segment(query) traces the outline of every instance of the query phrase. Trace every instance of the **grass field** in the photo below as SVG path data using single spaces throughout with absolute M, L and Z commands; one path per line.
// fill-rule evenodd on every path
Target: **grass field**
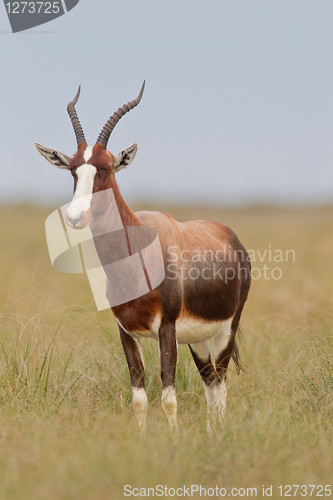
M 170 436 L 160 402 L 161 393 L 157 342 L 143 341 L 146 363 L 146 381 L 150 404 L 147 435 L 145 441 L 138 440 L 136 425 L 130 403 L 131 395 L 128 372 L 114 320 L 109 311 L 96 312 L 91 293 L 85 276 L 60 274 L 53 271 L 49 262 L 44 233 L 44 221 L 50 210 L 21 206 L 0 209 L 1 238 L 0 243 L 1 306 L 0 315 L 0 499 L 31 500 L 53 499 L 98 500 L 123 498 L 123 486 L 152 487 L 159 484 L 176 488 L 183 485 L 200 484 L 207 487 L 258 488 L 257 497 L 261 497 L 262 486 L 274 485 L 273 498 L 279 498 L 278 484 L 333 484 L 332 436 L 333 396 L 333 208 L 293 209 L 257 207 L 239 209 L 179 208 L 168 210 L 179 219 L 206 218 L 221 221 L 234 229 L 246 247 L 263 253 L 265 249 L 295 250 L 295 261 L 271 263 L 265 258 L 266 265 L 281 268 L 282 279 L 255 279 L 242 320 L 243 339 L 240 352 L 247 371 L 239 376 L 231 365 L 228 383 L 228 409 L 224 427 L 212 437 L 205 435 L 206 413 L 203 387 L 187 347 L 180 345 L 177 381 L 180 434 L 177 441 Z

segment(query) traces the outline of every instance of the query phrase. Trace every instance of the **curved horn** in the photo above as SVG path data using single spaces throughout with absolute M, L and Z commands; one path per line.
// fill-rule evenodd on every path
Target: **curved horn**
M 76 105 L 80 95 L 81 86 L 79 86 L 78 91 L 74 99 L 69 103 L 67 107 L 67 111 L 71 120 L 76 137 L 78 147 L 81 143 L 86 143 L 86 141 L 82 127 L 78 118 L 77 113 L 75 109 L 75 105 Z
M 145 81 L 144 81 L 141 89 L 139 94 L 137 98 L 125 104 L 114 113 L 109 119 L 103 128 L 96 142 L 106 148 L 110 136 L 113 130 L 120 119 L 129 111 L 138 105 L 141 100 L 143 93 L 145 85 Z

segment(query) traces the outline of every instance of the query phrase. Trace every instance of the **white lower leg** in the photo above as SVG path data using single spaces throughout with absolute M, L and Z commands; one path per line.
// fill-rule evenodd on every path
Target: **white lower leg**
M 140 388 L 132 387 L 133 399 L 133 406 L 135 415 L 141 432 L 145 432 L 146 426 L 146 418 L 148 403 L 146 392 L 144 388 Z
M 170 386 L 163 389 L 162 392 L 162 406 L 165 413 L 167 417 L 170 428 L 176 432 L 178 431 L 177 418 L 177 402 L 175 388 L 176 387 Z
M 226 402 L 227 394 L 225 381 L 224 380 L 216 384 L 209 386 L 205 385 L 205 392 L 207 404 L 207 428 L 208 432 L 212 431 L 212 427 L 215 421 L 222 423 L 226 408 Z
M 221 420 L 223 418 L 225 413 L 226 407 L 227 393 L 225 380 L 223 380 L 215 386 L 215 404 L 217 412 Z

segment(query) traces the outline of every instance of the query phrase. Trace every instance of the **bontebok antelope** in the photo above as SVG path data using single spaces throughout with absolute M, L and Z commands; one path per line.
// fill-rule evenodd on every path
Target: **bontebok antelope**
M 114 306 L 109 299 L 110 306 L 119 326 L 120 337 L 128 365 L 132 388 L 134 409 L 141 431 L 145 429 L 147 406 L 144 377 L 144 362 L 140 341 L 143 336 L 158 339 L 160 352 L 162 389 L 162 406 L 172 430 L 177 431 L 177 406 L 175 382 L 178 343 L 187 344 L 204 383 L 207 406 L 207 429 L 211 430 L 214 420 L 222 420 L 226 405 L 226 377 L 230 358 L 240 367 L 236 336 L 242 311 L 250 288 L 250 263 L 248 254 L 236 235 L 231 229 L 217 222 L 201 221 L 177 222 L 169 213 L 145 211 L 134 213 L 121 196 L 114 174 L 129 165 L 137 152 L 137 144 L 132 145 L 115 156 L 106 149 L 111 134 L 118 121 L 129 111 L 139 104 L 144 88 L 144 83 L 138 97 L 117 110 L 106 123 L 93 147 L 88 146 L 75 108 L 81 89 L 67 108 L 77 140 L 77 151 L 72 158 L 58 151 L 36 144 L 38 152 L 55 167 L 70 170 L 74 181 L 74 195 L 66 214 L 66 222 L 71 228 L 82 229 L 89 224 L 93 234 L 95 226 L 101 218 L 107 218 L 110 213 L 108 206 L 100 207 L 92 202 L 93 194 L 111 189 L 118 209 L 123 227 L 152 228 L 157 232 L 162 251 L 165 276 L 161 284 L 139 298 Z M 96 244 L 96 250 L 102 262 L 110 262 L 110 257 L 119 250 L 106 239 L 100 244 Z M 106 271 L 107 279 L 106 297 L 113 285 Z M 212 361 L 209 339 L 214 339 L 214 354 Z

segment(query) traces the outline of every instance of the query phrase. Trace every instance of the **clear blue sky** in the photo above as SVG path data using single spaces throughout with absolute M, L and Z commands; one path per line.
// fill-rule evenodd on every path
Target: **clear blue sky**
M 142 103 L 119 123 L 108 145 L 113 153 L 138 141 L 138 156 L 128 169 L 119 173 L 117 177 L 124 196 L 130 201 L 149 199 L 180 202 L 235 204 L 257 201 L 290 202 L 330 202 L 333 198 L 333 4 L 330 0 L 236 0 L 210 0 L 204 1 L 188 0 L 161 2 L 154 0 L 91 1 L 82 0 L 72 11 L 48 24 L 23 33 L 11 34 L 4 6 L 0 5 L 1 80 L 1 174 L 0 193 L 1 200 L 67 201 L 71 198 L 72 182 L 70 175 L 47 164 L 34 149 L 34 141 L 72 155 L 76 149 L 75 138 L 66 111 L 67 102 L 73 98 L 80 82 L 82 90 L 77 109 L 89 143 L 94 143 L 104 122 L 121 105 L 136 96 L 145 77 L 147 84 Z

